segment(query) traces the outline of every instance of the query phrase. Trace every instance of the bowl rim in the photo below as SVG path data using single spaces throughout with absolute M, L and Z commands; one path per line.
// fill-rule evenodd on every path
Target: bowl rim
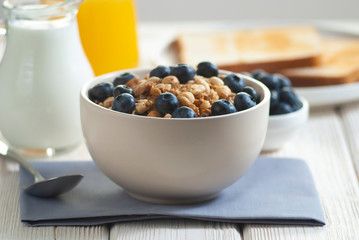
M 134 68 L 121 70 L 112 72 L 97 76 L 85 82 L 81 88 L 80 96 L 86 103 L 96 107 L 101 111 L 104 111 L 113 114 L 115 114 L 126 117 L 130 117 L 142 119 L 155 119 L 161 121 L 203 121 L 207 120 L 227 117 L 239 115 L 244 114 L 247 112 L 253 111 L 261 107 L 270 101 L 270 92 L 268 88 L 264 84 L 257 80 L 247 75 L 242 74 L 224 70 L 219 70 L 219 74 L 229 74 L 234 73 L 242 77 L 246 82 L 248 81 L 259 86 L 263 91 L 264 95 L 261 101 L 253 107 L 245 110 L 235 112 L 235 113 L 221 115 L 204 117 L 188 118 L 172 118 L 154 117 L 139 115 L 124 113 L 105 108 L 97 104 L 89 99 L 88 95 L 88 91 L 90 87 L 98 83 L 103 82 L 109 82 L 108 80 L 104 80 L 110 77 L 114 77 L 122 73 L 130 72 L 135 74 L 139 71 L 145 71 L 149 73 L 153 68 L 146 67 L 148 68 Z M 99 81 L 102 79 L 104 81 Z M 269 111 L 269 105 L 268 108 Z

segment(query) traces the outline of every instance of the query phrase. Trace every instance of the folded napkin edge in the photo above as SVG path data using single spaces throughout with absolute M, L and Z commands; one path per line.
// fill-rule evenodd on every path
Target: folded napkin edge
M 89 226 L 110 224 L 115 223 L 128 222 L 142 220 L 170 219 L 186 219 L 204 221 L 220 222 L 224 223 L 265 224 L 291 225 L 295 224 L 297 225 L 308 226 L 325 226 L 327 222 L 312 218 L 288 218 L 284 219 L 276 218 L 264 218 L 260 219 L 250 218 L 235 219 L 227 218 L 225 219 L 212 217 L 208 218 L 204 217 L 187 217 L 172 215 L 132 215 L 130 216 L 97 217 L 79 218 L 67 219 L 45 220 L 22 220 L 20 221 L 30 226 Z

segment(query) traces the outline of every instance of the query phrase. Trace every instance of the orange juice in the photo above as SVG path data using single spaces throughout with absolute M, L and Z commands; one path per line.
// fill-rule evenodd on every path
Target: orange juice
M 79 31 L 84 50 L 93 68 L 95 75 L 99 75 L 117 70 L 137 67 L 138 63 L 138 53 L 136 33 L 136 21 L 134 0 L 84 0 L 79 9 L 77 18 L 78 18 Z

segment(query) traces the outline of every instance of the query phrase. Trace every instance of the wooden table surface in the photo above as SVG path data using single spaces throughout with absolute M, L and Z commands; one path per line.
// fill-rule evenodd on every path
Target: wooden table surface
M 7 161 L 0 160 L 0 239 L 95 239 L 132 239 L 192 239 L 196 240 L 205 239 L 301 239 L 359 239 L 359 188 L 357 175 L 359 166 L 359 102 L 353 102 L 338 106 L 331 106 L 323 108 L 311 109 L 309 121 L 297 133 L 294 138 L 279 150 L 271 153 L 262 153 L 263 156 L 290 157 L 296 157 L 304 159 L 308 164 L 312 172 L 320 197 L 325 214 L 327 225 L 323 227 L 246 224 L 221 223 L 180 219 L 139 221 L 90 227 L 28 227 L 20 222 L 19 195 L 19 177 L 17 164 Z M 51 161 L 66 160 L 89 159 L 90 157 L 85 146 L 81 146 L 69 154 L 54 157 Z M 151 64 L 145 61 L 146 47 L 151 45 L 143 34 L 157 24 L 140 26 L 140 39 L 143 67 Z

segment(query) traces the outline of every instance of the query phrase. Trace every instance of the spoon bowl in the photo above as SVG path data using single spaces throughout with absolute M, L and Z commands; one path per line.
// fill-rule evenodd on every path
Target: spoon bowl
M 37 171 L 37 169 L 15 152 L 7 147 L 4 143 L 0 142 L 0 157 L 12 160 L 18 163 L 31 174 L 34 178 L 34 183 L 23 187 L 23 190 L 27 193 L 34 196 L 42 198 L 51 198 L 56 197 L 73 189 L 82 179 L 83 175 L 79 174 L 67 175 L 46 179 Z
M 23 187 L 23 190 L 29 194 L 37 197 L 46 198 L 51 198 L 56 197 L 59 195 L 67 192 L 74 188 L 82 179 L 84 175 L 66 175 L 64 176 L 56 177 L 40 181 Z

